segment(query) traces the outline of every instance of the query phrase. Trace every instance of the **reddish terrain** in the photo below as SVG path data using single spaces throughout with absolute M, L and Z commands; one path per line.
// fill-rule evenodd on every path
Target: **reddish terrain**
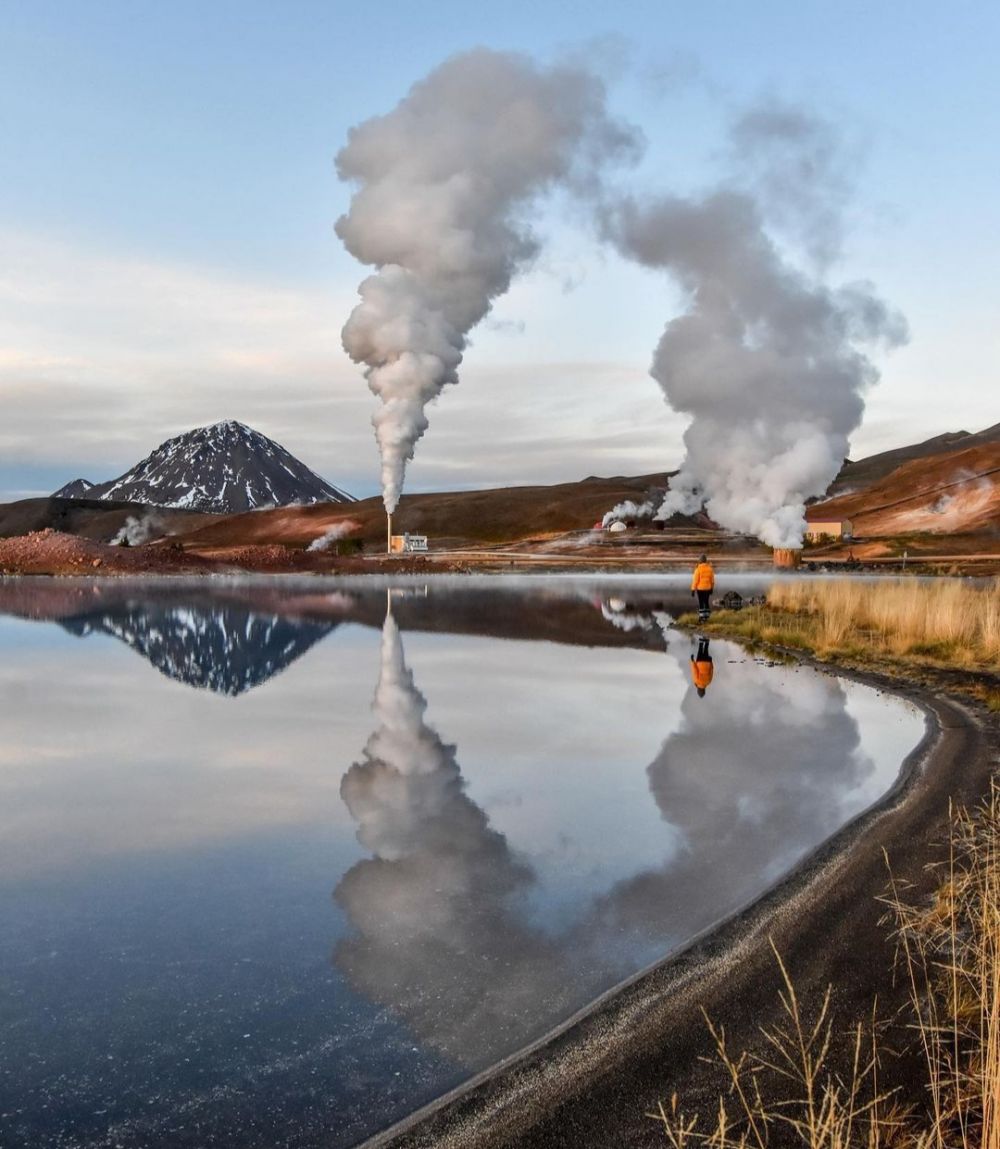
M 905 462 L 883 478 L 858 492 L 843 495 L 815 506 L 812 511 L 823 518 L 851 520 L 855 536 L 864 538 L 894 536 L 921 533 L 952 535 L 983 534 L 1000 536 L 1000 442 L 992 442 Z

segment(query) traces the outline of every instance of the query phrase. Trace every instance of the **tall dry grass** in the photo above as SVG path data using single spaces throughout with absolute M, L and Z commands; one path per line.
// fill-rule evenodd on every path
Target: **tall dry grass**
M 927 1068 L 928 1119 L 925 1124 L 923 1144 L 934 1149 L 974 1146 L 978 1149 L 1000 1149 L 1000 788 L 995 780 L 988 799 L 974 811 L 959 810 L 953 816 L 949 855 L 935 901 L 930 905 L 913 904 L 907 891 L 894 886 L 888 902 L 897 931 L 914 1007 L 913 1029 L 918 1036 Z
M 813 624 L 816 649 L 837 649 L 859 644 L 896 654 L 941 655 L 952 661 L 989 666 L 1000 664 L 1000 578 L 982 586 L 954 580 L 925 581 L 913 579 L 879 580 L 823 579 L 776 583 L 767 594 L 769 608 L 808 616 Z
M 903 1098 L 880 1090 L 879 1075 L 886 1037 L 872 1019 L 853 1028 L 853 1056 L 838 1069 L 830 1055 L 833 1033 L 829 989 L 809 1020 L 788 972 L 777 953 L 785 988 L 781 996 L 781 1024 L 762 1031 L 765 1053 L 733 1055 L 727 1047 L 724 1029 L 708 1023 L 729 1089 L 709 1122 L 684 1114 L 676 1098 L 647 1115 L 658 1122 L 671 1149 L 766 1149 L 775 1142 L 797 1144 L 809 1149 L 1000 1149 L 1000 787 L 994 782 L 989 798 L 977 810 L 953 812 L 948 856 L 934 900 L 914 901 L 912 892 L 892 882 L 886 902 L 899 945 L 900 970 L 911 992 L 909 1027 L 922 1054 L 923 1076 Z M 760 1083 L 766 1079 L 773 1084 L 767 1092 Z
M 762 1028 L 764 1053 L 734 1055 L 727 1046 L 725 1029 L 707 1020 L 720 1064 L 729 1083 L 729 1098 L 720 1095 L 713 1121 L 701 1129 L 698 1117 L 684 1114 L 675 1095 L 668 1109 L 661 1102 L 657 1112 L 646 1115 L 660 1123 L 670 1149 L 695 1149 L 696 1145 L 717 1149 L 768 1149 L 774 1141 L 816 1149 L 890 1149 L 904 1118 L 889 1095 L 879 1093 L 878 1051 L 873 1039 L 874 1025 L 858 1024 L 852 1032 L 852 1057 L 848 1073 L 840 1074 L 832 1066 L 830 1053 L 834 1035 L 829 988 L 812 1017 L 802 1006 L 786 966 L 775 950 L 785 989 L 780 994 L 781 1020 L 772 1028 Z M 761 1086 L 765 1078 L 775 1086 L 771 1091 Z

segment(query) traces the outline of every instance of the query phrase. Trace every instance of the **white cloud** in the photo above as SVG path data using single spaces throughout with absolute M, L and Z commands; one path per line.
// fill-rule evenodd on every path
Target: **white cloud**
M 357 493 L 375 493 L 378 459 L 369 422 L 376 403 L 340 346 L 340 327 L 354 302 L 354 289 L 299 288 L 239 280 L 212 269 L 104 254 L 39 237 L 0 231 L 0 450 L 7 468 L 51 466 L 98 480 L 122 471 L 170 435 L 222 418 L 239 418 L 278 439 L 310 466 Z M 658 470 L 677 461 L 680 424 L 663 405 L 640 362 L 531 362 L 542 353 L 537 320 L 528 357 L 521 337 L 484 332 L 483 348 L 472 347 L 458 387 L 446 389 L 410 473 L 409 490 L 567 480 L 595 472 L 616 473 Z M 536 320 L 539 284 L 528 283 L 522 304 Z M 551 312 L 558 340 L 575 305 L 570 301 L 561 317 Z M 9 486 L 35 487 L 14 479 Z

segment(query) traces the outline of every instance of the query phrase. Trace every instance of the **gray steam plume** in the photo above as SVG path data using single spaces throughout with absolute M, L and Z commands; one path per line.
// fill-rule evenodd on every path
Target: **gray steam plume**
M 110 541 L 112 546 L 126 544 L 133 546 L 142 545 L 155 537 L 160 538 L 164 533 L 164 519 L 155 512 L 148 512 L 139 517 L 129 515 L 120 529 Z
M 890 348 L 906 340 L 906 322 L 876 296 L 868 282 L 831 287 L 815 272 L 796 266 L 774 237 L 778 233 L 814 267 L 824 265 L 836 251 L 847 176 L 833 129 L 798 110 L 772 105 L 748 113 L 733 126 L 731 155 L 737 166 L 732 178 L 699 199 L 668 195 L 645 203 L 628 198 L 603 212 L 604 232 L 627 258 L 670 273 L 688 293 L 688 311 L 667 323 L 650 368 L 672 408 L 693 416 L 685 436 L 686 456 L 656 517 L 695 513 L 703 506 L 724 527 L 753 534 L 774 547 L 801 546 L 806 499 L 823 494 L 838 471 L 863 413 L 863 392 L 879 378 L 868 353 L 876 347 Z
M 522 55 L 478 49 L 451 57 L 411 89 L 393 111 L 353 128 L 336 161 L 340 177 L 357 185 L 349 210 L 336 224 L 337 233 L 355 258 L 378 269 L 359 285 L 360 300 L 343 329 L 344 348 L 354 361 L 364 365 L 368 386 L 383 404 L 372 417 L 380 452 L 384 504 L 390 514 L 399 502 L 406 466 L 427 426 L 426 405 L 457 379 L 469 333 L 488 313 L 495 299 L 507 291 L 515 273 L 533 259 L 540 245 L 520 213 L 555 184 L 593 192 L 604 163 L 633 154 L 637 145 L 632 132 L 608 117 L 603 82 L 579 65 L 544 68 Z

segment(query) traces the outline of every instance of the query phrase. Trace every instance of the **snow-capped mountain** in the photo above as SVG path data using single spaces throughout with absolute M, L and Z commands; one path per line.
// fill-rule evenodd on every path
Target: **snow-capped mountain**
M 85 498 L 94 486 L 94 484 L 88 480 L 82 478 L 78 478 L 66 484 L 54 493 L 52 497 L 57 498 Z
M 116 637 L 142 656 L 164 675 L 188 685 L 235 697 L 265 682 L 283 670 L 334 629 L 334 624 L 294 620 L 235 607 L 130 606 L 62 619 L 61 626 L 81 638 L 98 632 Z
M 229 420 L 193 430 L 164 442 L 132 469 L 115 479 L 94 485 L 74 496 L 65 493 L 74 483 L 58 492 L 66 497 L 81 497 L 230 514 L 265 506 L 277 506 L 295 503 L 353 502 L 353 497 L 318 476 L 275 441 L 237 421 Z

